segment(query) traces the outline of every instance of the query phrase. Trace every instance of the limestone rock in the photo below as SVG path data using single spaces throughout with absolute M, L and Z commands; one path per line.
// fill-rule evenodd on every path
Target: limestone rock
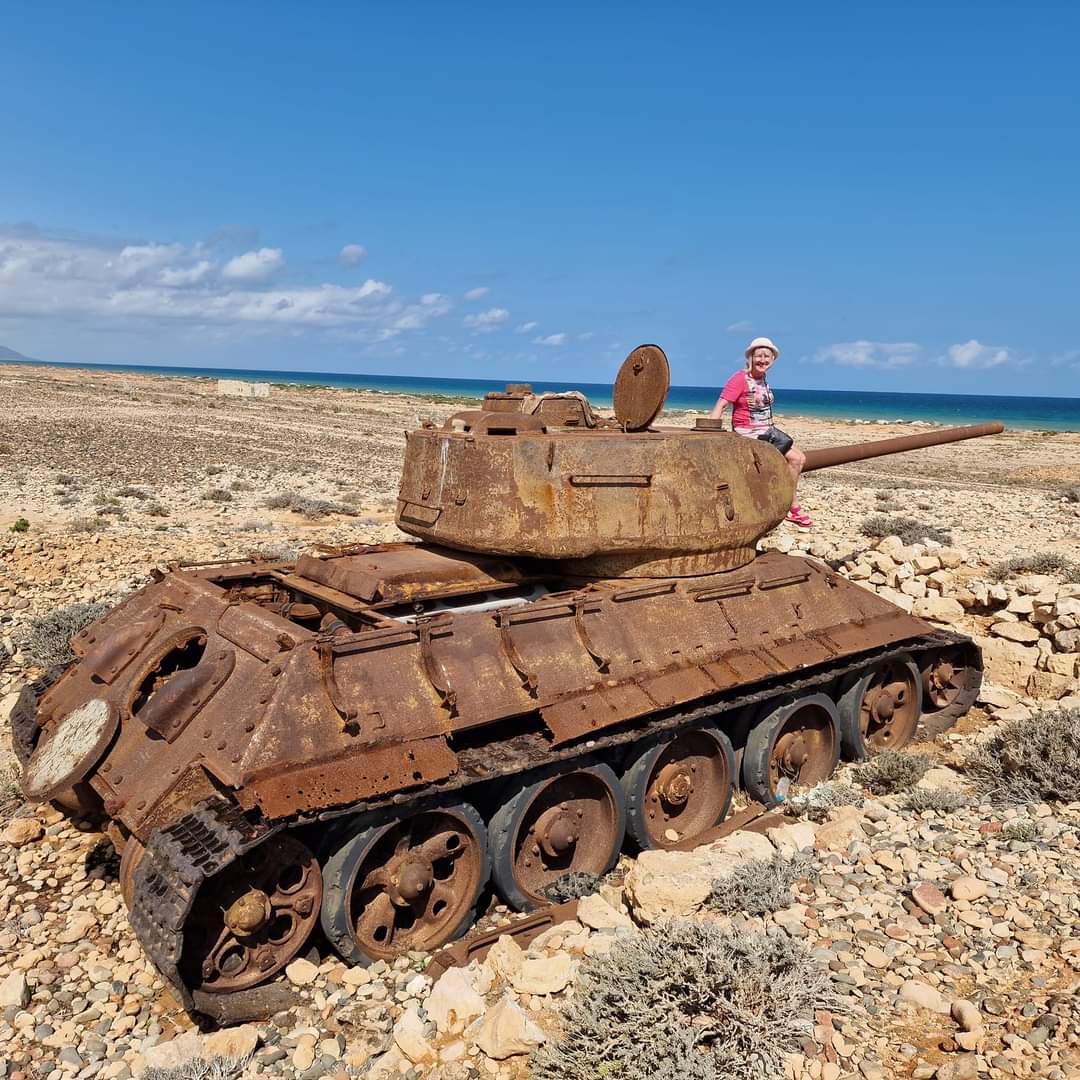
M 189 1031 L 166 1042 L 146 1049 L 143 1053 L 143 1068 L 174 1069 L 202 1055 L 202 1037 L 198 1031 Z
M 861 826 L 863 815 L 859 807 L 849 806 L 841 806 L 834 811 L 828 821 L 816 829 L 816 847 L 822 850 L 846 851 L 852 842 L 864 835 Z
M 511 984 L 519 993 L 542 994 L 556 993 L 564 989 L 569 983 L 574 973 L 575 963 L 574 958 L 562 952 L 551 956 L 524 959 L 518 972 L 511 976 Z
M 916 784 L 916 788 L 931 789 L 946 789 L 960 792 L 964 791 L 964 784 L 960 774 L 949 768 L 941 766 L 928 769 Z
M 938 990 L 928 984 L 915 980 L 909 980 L 901 985 L 899 989 L 899 999 L 919 1008 L 925 1009 L 943 1015 L 949 1015 L 951 1010 L 950 1004 Z
M 979 1073 L 977 1055 L 973 1053 L 965 1053 L 951 1058 L 938 1067 L 934 1075 L 936 1080 L 977 1080 Z
M 687 852 L 654 850 L 642 852 L 636 859 L 625 880 L 625 893 L 635 919 L 649 926 L 666 918 L 690 916 L 699 910 L 711 891 L 713 881 L 731 872 L 748 859 L 770 859 L 776 851 L 767 838 L 759 834 L 741 831 L 711 844 Z
M 1007 640 L 1023 644 L 1032 644 L 1041 636 L 1038 629 L 1025 622 L 995 622 L 991 628 L 991 633 Z
M 938 622 L 951 623 L 963 616 L 964 610 L 959 601 L 948 597 L 934 596 L 927 596 L 916 601 L 912 609 L 912 614 L 916 617 Z
M 420 1015 L 418 1008 L 414 1005 L 407 1009 L 395 1023 L 393 1031 L 394 1043 L 409 1060 L 415 1064 L 420 1064 L 434 1061 L 436 1054 L 435 1049 L 428 1037 L 427 1025 Z
M 504 1060 L 510 1057 L 529 1053 L 546 1041 L 546 1035 L 510 997 L 504 997 L 477 1023 L 474 1037 L 476 1044 L 486 1056 L 495 1060 Z
M 207 1059 L 217 1056 L 236 1058 L 246 1058 L 254 1053 L 259 1043 L 258 1029 L 252 1024 L 246 1024 L 236 1027 L 223 1029 L 203 1037 L 202 1056 Z
M 484 962 L 484 967 L 495 980 L 500 977 L 509 980 L 520 970 L 524 959 L 524 952 L 516 941 L 511 935 L 505 934 L 499 937 L 489 950 Z
M 285 970 L 290 981 L 299 986 L 311 985 L 318 976 L 319 972 L 318 967 L 310 961 L 300 958 L 289 963 Z
M 978 1008 L 971 1002 L 964 999 L 958 999 L 953 1001 L 951 1008 L 952 1017 L 964 1032 L 978 1032 L 982 1030 L 983 1024 Z
M 20 847 L 40 840 L 44 834 L 44 826 L 34 817 L 14 818 L 5 828 L 2 834 L 3 841 L 14 847 Z
M 607 901 L 597 894 L 591 894 L 579 899 L 577 910 L 578 919 L 583 925 L 597 930 L 627 928 L 633 928 L 633 923 L 628 916 L 612 907 Z
M 911 893 L 912 900 L 924 911 L 928 914 L 933 915 L 944 911 L 948 906 L 945 896 L 937 887 L 927 882 L 920 882 L 912 888 Z
M 988 884 L 972 876 L 963 876 L 954 880 L 950 886 L 950 891 L 953 898 L 957 900 L 968 901 L 975 901 L 985 896 L 988 891 Z
M 97 925 L 94 915 L 85 911 L 78 911 L 71 915 L 64 929 L 56 935 L 56 941 L 65 944 L 72 944 L 86 939 Z
M 486 1006 L 483 998 L 478 992 L 474 983 L 474 977 L 467 969 L 454 967 L 449 969 L 438 979 L 425 1003 L 425 1010 L 440 1033 L 460 1032 L 477 1017 L 483 1014 Z
M 789 857 L 801 851 L 810 849 L 814 846 L 816 831 L 813 825 L 808 822 L 801 821 L 793 824 L 788 824 L 768 829 L 765 834 L 778 851 L 785 856 Z
M 31 995 L 24 972 L 14 971 L 7 976 L 0 985 L 0 1008 L 14 1007 L 23 1008 L 29 1003 Z

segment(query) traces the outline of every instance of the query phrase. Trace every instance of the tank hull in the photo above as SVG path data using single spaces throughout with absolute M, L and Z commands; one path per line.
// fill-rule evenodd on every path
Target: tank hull
M 566 762 L 602 760 L 617 771 L 643 741 L 709 721 L 739 750 L 765 706 L 807 692 L 839 697 L 844 679 L 888 655 L 903 654 L 927 670 L 947 651 L 978 673 L 978 652 L 964 639 L 914 618 L 812 561 L 771 552 L 732 572 L 686 578 L 568 579 L 558 564 L 471 557 L 417 544 L 400 544 L 303 559 L 297 565 L 248 562 L 176 569 L 137 593 L 75 638 L 78 662 L 42 691 L 30 733 L 23 789 L 36 799 L 77 787 L 94 792 L 112 821 L 111 834 L 125 850 L 125 892 L 137 933 L 151 956 L 191 1007 L 215 998 L 184 963 L 186 934 L 201 893 L 262 845 L 296 833 L 317 853 L 328 822 L 381 822 L 451 797 L 492 816 L 509 797 L 504 786 Z M 295 860 L 312 891 L 324 854 Z M 90 714 L 97 724 L 81 742 L 60 733 Z M 273 953 L 269 969 L 303 941 Z

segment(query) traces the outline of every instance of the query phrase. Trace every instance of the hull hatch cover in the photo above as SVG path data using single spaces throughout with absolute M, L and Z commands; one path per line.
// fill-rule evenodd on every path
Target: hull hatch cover
M 114 711 L 103 699 L 92 699 L 74 710 L 45 732 L 28 763 L 22 782 L 23 791 L 30 800 L 46 801 L 81 781 L 102 756 L 117 730 L 118 722 Z

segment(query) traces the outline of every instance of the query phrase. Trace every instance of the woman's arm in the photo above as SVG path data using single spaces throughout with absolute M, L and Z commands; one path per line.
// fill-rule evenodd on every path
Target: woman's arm
M 710 414 L 710 418 L 716 420 L 722 420 L 724 413 L 729 407 L 731 403 L 723 397 L 719 397 Z

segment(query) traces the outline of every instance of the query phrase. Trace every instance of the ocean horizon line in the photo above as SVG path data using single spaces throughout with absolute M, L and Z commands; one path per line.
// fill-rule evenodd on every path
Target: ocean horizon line
M 813 390 L 775 385 L 777 413 L 847 420 L 948 423 L 1000 420 L 1012 428 L 1071 432 L 1080 431 L 1080 398 L 1056 397 L 1028 397 L 981 394 L 938 394 L 859 390 Z M 413 376 L 364 373 L 231 368 L 194 365 L 105 364 L 101 363 L 4 358 L 0 364 L 210 379 L 234 379 L 292 385 L 410 394 L 416 396 L 478 398 L 491 390 L 501 391 L 508 382 L 527 382 L 539 392 L 578 389 L 597 405 L 611 406 L 611 383 L 448 377 Z M 672 385 L 665 404 L 666 411 L 708 412 L 719 393 L 719 386 Z

